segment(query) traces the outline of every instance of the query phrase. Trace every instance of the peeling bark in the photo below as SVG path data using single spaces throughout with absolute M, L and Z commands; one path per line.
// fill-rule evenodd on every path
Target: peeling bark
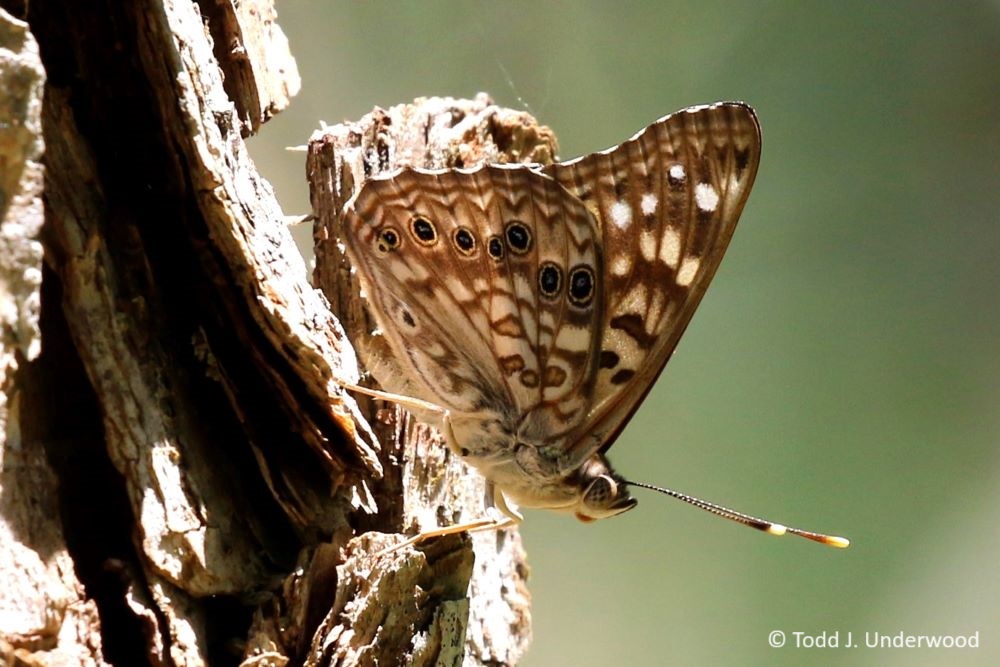
M 56 501 L 58 478 L 34 437 L 39 425 L 31 410 L 35 385 L 31 380 L 31 362 L 39 356 L 42 338 L 39 328 L 42 273 L 42 245 L 36 240 L 43 221 L 43 185 L 41 116 L 44 76 L 37 45 L 26 24 L 0 9 L 0 158 L 0 406 L 0 659 L 6 664 L 101 665 L 101 636 L 96 604 L 85 595 L 66 544 Z
M 0 659 L 15 664 L 247 664 L 514 664 L 525 649 L 530 632 L 524 556 L 516 530 L 450 537 L 383 554 L 402 534 L 481 516 L 482 479 L 449 456 L 436 435 L 393 409 L 356 403 L 335 380 L 358 381 L 359 366 L 344 330 L 365 335 L 365 315 L 331 238 L 338 209 L 367 174 L 405 163 L 446 166 L 475 161 L 551 160 L 555 140 L 525 115 L 495 108 L 485 96 L 466 102 L 430 100 L 373 114 L 345 130 L 317 134 L 308 157 L 318 224 L 316 290 L 295 248 L 273 194 L 248 157 L 243 139 L 288 104 L 300 82 L 270 1 L 197 3 L 43 0 L 27 4 L 27 25 L 0 16 L 0 112 L 7 123 L 0 135 L 0 213 L 0 414 L 4 432 L 0 469 Z

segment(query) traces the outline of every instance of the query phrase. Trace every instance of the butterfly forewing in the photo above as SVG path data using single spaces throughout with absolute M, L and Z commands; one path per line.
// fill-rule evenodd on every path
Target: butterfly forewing
M 688 109 L 663 118 L 616 148 L 545 168 L 545 172 L 582 200 L 599 221 L 606 276 L 604 284 L 605 311 L 597 362 L 600 367 L 591 412 L 576 439 L 572 459 L 585 458 L 596 443 L 607 449 L 653 384 L 676 345 L 722 259 L 754 179 L 760 156 L 760 133 L 756 117 L 750 107 L 736 102 Z

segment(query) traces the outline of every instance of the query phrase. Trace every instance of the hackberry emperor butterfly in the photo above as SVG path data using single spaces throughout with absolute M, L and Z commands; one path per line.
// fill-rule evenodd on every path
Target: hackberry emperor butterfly
M 759 127 L 753 109 L 739 102 L 689 108 L 663 118 L 618 147 L 550 166 L 493 165 L 433 172 L 410 168 L 369 180 L 344 209 L 342 238 L 380 331 L 356 344 L 365 364 L 385 390 L 423 421 L 439 426 L 452 450 L 479 469 L 494 488 L 494 503 L 511 518 L 520 519 L 515 505 L 571 511 L 584 521 L 612 516 L 636 506 L 627 485 L 648 486 L 735 521 L 777 534 L 788 532 L 843 547 L 847 540 L 784 527 L 672 491 L 628 481 L 613 472 L 605 454 L 653 384 L 679 340 L 721 260 L 756 175 L 760 151 Z

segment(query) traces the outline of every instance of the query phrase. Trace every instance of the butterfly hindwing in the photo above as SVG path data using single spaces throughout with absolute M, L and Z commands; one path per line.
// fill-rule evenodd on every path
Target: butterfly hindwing
M 465 413 L 492 412 L 516 426 L 524 415 L 553 404 L 560 419 L 573 425 L 583 420 L 597 370 L 591 359 L 596 353 L 603 291 L 595 220 L 582 203 L 548 178 L 526 167 L 487 166 L 475 170 L 430 172 L 406 168 L 388 178 L 370 180 L 346 210 L 344 239 L 353 264 L 360 275 L 372 310 L 394 359 L 379 373 L 379 363 L 367 363 L 383 387 Z M 550 421 L 537 426 L 556 433 L 568 427 Z
M 491 220 L 501 223 L 491 229 L 490 244 L 503 252 L 494 254 L 487 248 L 494 273 L 490 274 L 498 288 L 491 294 L 493 319 L 493 342 L 508 388 L 524 412 L 544 406 L 557 405 L 561 421 L 580 421 L 584 418 L 583 406 L 590 393 L 595 374 L 591 360 L 598 344 L 597 327 L 601 317 L 600 281 L 601 271 L 596 237 L 597 229 L 593 217 L 581 203 L 548 178 L 524 166 L 487 168 L 494 198 Z M 572 279 L 579 281 L 583 271 L 592 279 L 589 288 L 573 290 Z M 508 329 L 497 316 L 516 312 L 516 324 Z M 554 437 L 567 426 L 552 421 L 544 426 Z M 526 341 L 526 351 L 518 350 L 519 341 Z

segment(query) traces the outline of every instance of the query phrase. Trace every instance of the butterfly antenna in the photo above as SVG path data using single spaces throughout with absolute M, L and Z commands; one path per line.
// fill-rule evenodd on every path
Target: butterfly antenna
M 625 480 L 626 484 L 659 492 L 672 497 L 726 519 L 778 536 L 788 533 L 830 546 L 841 548 L 849 547 L 850 541 L 843 537 L 828 535 L 785 526 L 771 521 L 751 516 L 677 491 L 648 484 Z

